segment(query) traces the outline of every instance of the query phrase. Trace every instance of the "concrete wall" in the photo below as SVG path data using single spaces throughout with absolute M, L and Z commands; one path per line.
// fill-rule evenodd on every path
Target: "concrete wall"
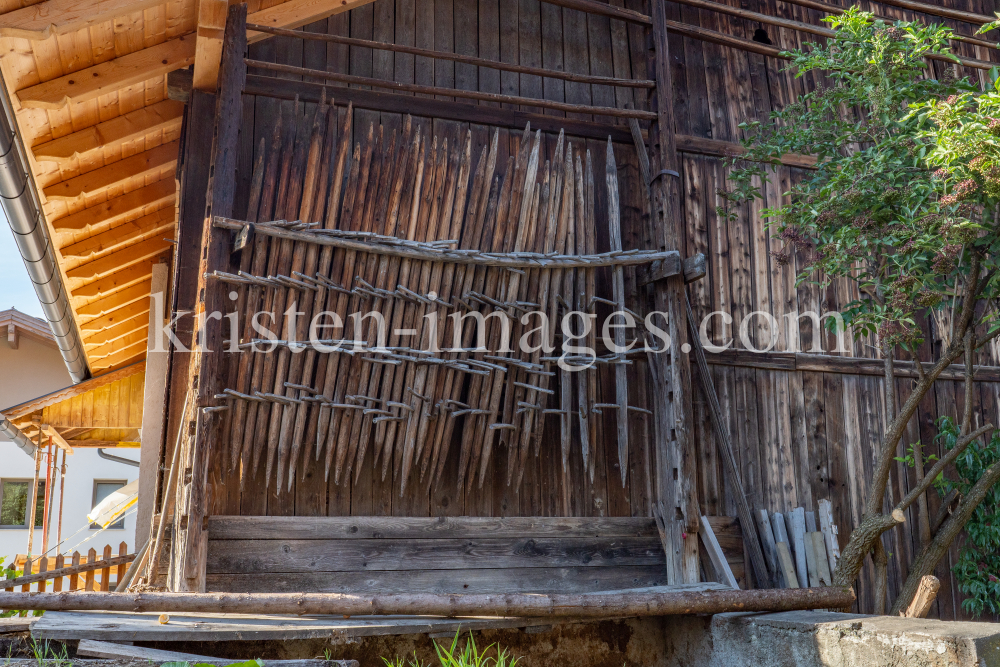
M 4 338 L 0 342 L 0 411 L 73 384 L 57 349 L 21 335 L 17 349 L 11 349 Z M 77 449 L 75 454 L 68 456 L 62 534 L 66 538 L 84 528 L 81 533 L 66 543 L 65 548 L 70 548 L 97 532 L 87 529 L 86 515 L 92 507 L 94 479 L 132 481 L 138 477 L 138 468 L 99 459 L 96 450 Z M 0 483 L 6 479 L 32 479 L 34 472 L 34 461 L 9 442 L 0 437 Z M 83 554 L 92 546 L 100 552 L 106 544 L 112 544 L 116 553 L 120 542 L 125 540 L 132 550 L 135 532 L 134 518 L 128 518 L 123 529 L 107 530 L 79 548 Z M 6 557 L 8 564 L 15 554 L 26 552 L 28 529 L 0 528 L 0 557 Z M 53 497 L 54 516 L 51 522 L 49 545 L 54 547 L 58 521 L 58 495 Z M 138 461 L 139 450 L 113 450 L 117 455 Z M 40 553 L 43 531 L 38 526 L 34 536 L 34 552 Z M 41 475 L 44 479 L 44 458 Z

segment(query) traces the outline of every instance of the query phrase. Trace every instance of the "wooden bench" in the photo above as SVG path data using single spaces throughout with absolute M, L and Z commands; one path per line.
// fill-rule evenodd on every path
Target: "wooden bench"
M 368 593 L 413 592 L 457 593 L 466 592 L 581 592 L 637 588 L 666 585 L 665 555 L 653 520 L 644 518 L 482 518 L 470 517 L 426 518 L 378 517 L 256 517 L 218 516 L 210 517 L 207 568 L 207 590 L 213 592 L 295 592 Z

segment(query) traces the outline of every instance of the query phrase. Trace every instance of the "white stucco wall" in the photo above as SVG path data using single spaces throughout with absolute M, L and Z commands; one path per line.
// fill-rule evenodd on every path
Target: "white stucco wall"
M 68 386 L 72 383 L 58 350 L 21 335 L 17 350 L 9 348 L 5 336 L 0 342 L 0 409 L 13 406 Z M 64 540 L 87 525 L 86 516 L 92 507 L 94 479 L 132 481 L 138 478 L 138 468 L 100 459 L 96 450 L 76 448 L 75 454 L 67 456 L 67 467 L 62 535 Z M 11 443 L 0 437 L 0 479 L 32 479 L 34 472 L 34 461 Z M 81 554 L 92 546 L 101 552 L 105 544 L 113 544 L 116 554 L 119 542 L 125 541 L 132 551 L 135 531 L 134 517 L 128 517 L 124 529 L 107 530 L 80 547 Z M 8 557 L 7 563 L 16 554 L 26 552 L 28 529 L 0 528 L 0 556 Z M 59 498 L 57 494 L 53 499 L 53 514 L 49 542 L 50 547 L 55 546 Z M 139 461 L 139 449 L 112 449 L 111 454 Z M 85 530 L 64 545 L 67 550 L 98 531 Z M 39 525 L 34 534 L 34 553 L 41 553 L 42 530 Z M 44 478 L 44 462 L 40 477 Z

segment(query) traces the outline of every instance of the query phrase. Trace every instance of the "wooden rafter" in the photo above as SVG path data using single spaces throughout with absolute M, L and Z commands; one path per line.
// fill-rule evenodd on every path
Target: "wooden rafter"
M 151 184 L 53 221 L 52 226 L 56 232 L 81 230 L 99 224 L 113 224 L 130 216 L 137 216 L 137 211 L 159 208 L 173 203 L 176 195 L 176 186 L 173 178 L 164 178 Z
M 172 247 L 169 240 L 157 236 L 121 249 L 66 271 L 67 277 L 71 279 L 77 278 L 86 280 L 111 275 L 126 267 L 160 255 Z
M 98 332 L 112 327 L 120 323 L 149 312 L 149 302 L 138 301 L 131 304 L 118 308 L 111 312 L 96 318 L 81 323 L 80 327 L 83 332 Z
M 193 76 L 194 88 L 208 92 L 215 92 L 217 81 L 222 49 L 222 43 L 228 6 L 227 0 L 201 0 L 199 3 L 196 54 Z
M 76 309 L 77 316 L 81 318 L 88 317 L 99 317 L 125 305 L 130 304 L 141 299 L 149 299 L 151 287 L 151 280 L 145 280 L 119 292 L 100 298 Z
M 0 35 L 35 40 L 46 39 L 55 34 L 61 34 L 78 30 L 111 20 L 118 16 L 142 10 L 158 4 L 162 4 L 162 0 L 45 0 L 45 1 L 6 13 L 0 16 Z
M 134 332 L 148 327 L 148 312 L 138 315 L 100 332 L 89 336 L 85 336 L 84 341 L 85 347 L 89 349 L 94 348 L 123 337 Z
M 99 370 L 106 371 L 128 366 L 144 359 L 146 352 L 146 348 L 145 341 L 121 351 L 94 363 L 93 367 Z M 134 446 L 139 447 L 138 442 Z
M 59 109 L 71 102 L 82 102 L 171 72 L 194 63 L 195 39 L 189 34 L 162 43 L 154 46 L 23 89 L 16 93 L 22 105 L 29 108 Z
M 178 142 L 173 141 L 162 145 L 56 184 L 44 188 L 45 196 L 50 199 L 75 199 L 84 195 L 93 194 L 122 183 L 134 177 L 154 174 L 176 166 Z
M 76 299 L 88 300 L 103 297 L 125 289 L 140 281 L 149 279 L 152 274 L 152 266 L 155 261 L 147 260 L 129 267 L 123 268 L 109 276 L 105 276 L 95 280 L 89 280 L 71 290 L 71 295 Z
M 43 434 L 51 438 L 53 443 L 58 447 L 70 454 L 74 453 L 73 449 L 60 432 L 53 426 L 48 424 L 44 424 L 40 427 Z
M 110 358 L 114 355 L 120 354 L 124 351 L 131 351 L 132 355 L 136 353 L 135 349 L 141 344 L 145 344 L 147 340 L 147 331 L 143 330 L 138 330 L 128 335 L 105 344 L 99 347 L 88 350 L 88 360 L 92 363 L 97 363 Z
M 32 150 L 36 160 L 63 162 L 76 158 L 88 152 L 100 149 L 117 147 L 126 142 L 140 139 L 153 132 L 179 130 L 182 118 L 183 104 L 170 100 L 164 100 L 157 103 L 134 111 L 35 146 Z
M 291 0 L 282 4 L 258 11 L 248 15 L 246 22 L 250 23 L 275 27 L 296 28 L 321 19 L 369 4 L 375 0 Z M 254 32 L 248 32 L 248 42 L 252 43 L 268 37 L 266 33 Z
M 163 208 L 134 220 L 62 247 L 60 251 L 64 259 L 69 261 L 86 259 L 113 251 L 155 235 L 169 234 L 174 224 L 175 214 L 173 208 Z

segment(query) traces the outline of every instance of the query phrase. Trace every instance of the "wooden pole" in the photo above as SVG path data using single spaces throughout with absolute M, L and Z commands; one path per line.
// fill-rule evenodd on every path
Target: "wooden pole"
M 35 456 L 35 465 L 33 481 L 30 494 L 26 501 L 26 511 L 28 514 L 28 528 L 27 555 L 26 569 L 30 563 L 33 547 L 34 531 L 36 523 L 36 502 L 39 481 L 42 451 L 41 444 L 42 433 L 40 430 L 37 437 L 37 442 Z
M 379 87 L 404 92 L 478 100 L 534 107 L 574 113 L 590 114 L 624 118 L 636 118 L 650 121 L 653 115 L 643 111 L 557 102 L 533 98 L 501 94 L 404 83 L 374 78 L 351 75 L 254 60 L 246 59 L 245 64 L 249 67 L 299 76 L 314 77 L 343 83 Z
M 729 481 L 733 486 L 734 496 L 745 543 L 748 549 L 758 587 L 769 588 L 771 584 L 757 529 L 757 525 L 748 502 L 734 454 L 730 433 L 721 408 L 696 325 L 689 300 L 685 294 L 686 309 L 690 333 L 702 387 L 709 404 L 709 411 L 716 437 L 716 441 Z
M 586 75 L 537 67 L 500 62 L 483 58 L 410 46 L 322 33 L 318 33 L 252 24 L 247 24 L 247 30 L 261 32 L 281 36 L 321 41 L 349 46 L 381 50 L 455 62 L 494 69 L 593 85 L 617 86 L 635 88 L 655 88 L 655 81 Z
M 67 451 L 63 448 L 61 455 L 60 478 L 60 484 L 59 507 L 57 523 L 57 535 L 56 544 L 58 545 L 62 543 L 61 535 L 62 531 L 63 510 L 65 493 L 65 477 L 67 469 L 66 462 Z
M 655 310 L 667 313 L 667 329 L 671 343 L 670 349 L 654 355 L 652 363 L 656 365 L 655 411 L 657 478 L 657 514 L 666 541 L 668 582 L 674 584 L 697 582 L 699 578 L 698 533 L 700 509 L 697 496 L 697 453 L 692 431 L 691 374 L 685 346 L 687 342 L 684 281 L 681 274 L 654 284 Z M 655 75 L 657 86 L 650 99 L 650 108 L 656 110 L 657 118 L 650 126 L 649 134 L 652 150 L 650 219 L 654 239 L 661 249 L 678 250 L 683 246 L 684 222 L 681 205 L 680 167 L 675 138 L 672 79 L 664 2 L 652 0 L 651 54 L 648 66 Z
M 569 594 L 486 594 L 450 595 L 429 593 L 364 595 L 303 593 L 278 594 L 178 593 L 40 593 L 0 592 L 0 608 L 50 611 L 87 610 L 129 612 L 230 613 L 361 616 L 366 615 L 509 616 L 602 618 L 721 613 L 731 611 L 753 612 L 850 607 L 856 598 L 852 589 L 836 587 L 815 588 L 734 590 L 710 582 L 694 590 L 655 592 Z
M 51 516 L 50 513 L 52 494 L 52 484 L 54 480 L 54 456 L 52 440 L 50 435 L 48 446 L 46 450 L 46 475 L 43 500 L 42 543 L 42 555 L 48 553 L 48 540 Z

